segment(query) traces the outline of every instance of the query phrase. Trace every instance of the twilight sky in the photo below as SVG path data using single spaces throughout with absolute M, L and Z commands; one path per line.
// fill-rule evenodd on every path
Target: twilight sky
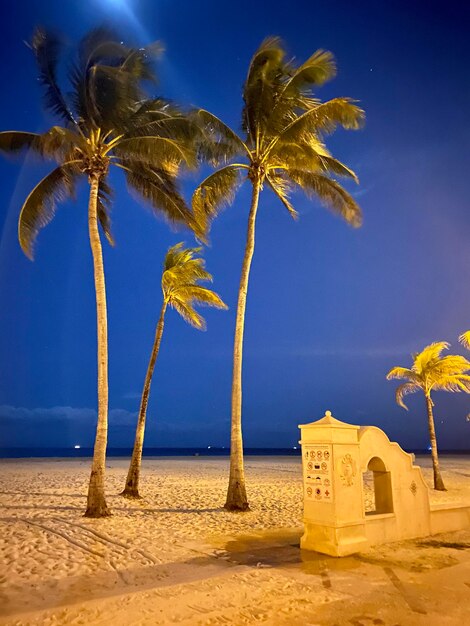
M 160 94 L 214 111 L 235 129 L 239 127 L 242 85 L 251 55 L 265 36 L 279 34 L 299 63 L 319 47 L 331 50 L 338 60 L 338 77 L 317 93 L 321 99 L 344 95 L 358 99 L 367 112 L 367 126 L 360 132 L 338 131 L 327 143 L 332 152 L 357 172 L 362 183 L 354 192 L 364 211 L 364 227 L 354 231 L 316 203 L 298 194 L 294 200 L 301 217 L 296 223 L 267 190 L 262 194 L 246 316 L 243 413 L 245 446 L 292 446 L 298 442 L 297 425 L 322 417 L 326 408 L 337 418 L 354 423 L 378 425 L 406 448 L 424 448 L 428 441 L 423 396 L 410 396 L 408 413 L 394 404 L 395 383 L 384 380 L 390 366 L 411 364 L 410 354 L 434 340 L 448 340 L 458 352 L 457 335 L 470 328 L 470 82 L 469 8 L 462 1 L 352 1 L 206 0 L 7 0 L 1 3 L 1 129 L 43 131 L 53 122 L 42 110 L 32 53 L 25 45 L 37 23 L 59 29 L 73 45 L 85 31 L 109 19 L 141 45 L 160 39 L 167 49 L 160 65 Z M 47 169 L 31 159 L 1 160 L 0 167 L 0 446 L 92 446 L 96 415 L 96 344 L 94 291 L 86 219 L 86 185 L 75 203 L 63 205 L 50 225 L 39 234 L 34 264 L 23 255 L 17 242 L 16 225 L 22 201 Z M 248 185 L 215 223 L 206 256 L 216 289 L 229 305 L 229 312 L 204 310 L 209 325 L 205 334 L 191 329 L 170 309 L 152 388 L 146 442 L 149 446 L 228 446 L 229 440 L 231 357 L 237 290 L 245 237 L 249 192 Z M 108 294 L 110 373 L 110 446 L 131 446 L 140 393 L 161 301 L 161 263 L 168 246 L 180 241 L 194 243 L 188 232 L 175 233 L 127 194 L 120 174 L 112 174 L 117 196 L 112 214 L 117 247 L 104 246 Z M 437 393 L 435 415 L 441 448 L 470 448 L 470 396 Z M 203 172 L 187 177 L 184 186 L 188 200 Z

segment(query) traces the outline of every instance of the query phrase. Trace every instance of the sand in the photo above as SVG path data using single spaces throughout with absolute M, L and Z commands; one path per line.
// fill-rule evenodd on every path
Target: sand
M 227 458 L 146 459 L 142 480 L 143 501 L 129 501 L 116 495 L 122 489 L 128 461 L 110 458 L 107 473 L 107 490 L 113 517 L 101 520 L 83 519 L 90 463 L 88 459 L 8 460 L 0 461 L 0 625 L 58 624 L 149 625 L 296 624 L 417 625 L 470 623 L 470 530 L 415 542 L 403 542 L 375 548 L 354 557 L 334 559 L 298 550 L 302 526 L 302 488 L 299 458 L 247 457 L 246 466 L 251 512 L 235 515 L 222 510 L 228 471 Z M 449 490 L 444 493 L 430 491 L 431 502 L 470 502 L 470 461 L 469 457 L 443 457 L 443 476 Z M 426 480 L 431 484 L 430 458 L 419 459 Z M 371 506 L 371 493 L 366 484 L 366 508 Z

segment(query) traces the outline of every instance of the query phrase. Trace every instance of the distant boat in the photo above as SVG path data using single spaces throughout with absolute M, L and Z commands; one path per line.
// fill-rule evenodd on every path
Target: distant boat
M 74 448 L 76 449 L 80 449 L 81 446 L 79 445 L 75 445 Z

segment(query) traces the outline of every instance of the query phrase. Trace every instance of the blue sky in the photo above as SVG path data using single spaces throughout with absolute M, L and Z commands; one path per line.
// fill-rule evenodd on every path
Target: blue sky
M 139 0 L 26 1 L 1 3 L 2 92 L 1 129 L 44 130 L 53 122 L 42 110 L 32 54 L 24 44 L 38 23 L 63 31 L 72 46 L 86 30 L 108 19 L 141 44 L 160 39 L 167 49 L 159 67 L 159 93 L 184 103 L 207 108 L 238 129 L 242 103 L 241 88 L 251 55 L 266 35 L 279 34 L 299 63 L 319 47 L 331 50 L 338 60 L 338 77 L 318 92 L 319 97 L 349 96 L 360 100 L 368 119 L 362 132 L 338 131 L 327 143 L 335 155 L 357 171 L 361 184 L 354 192 L 364 211 L 364 226 L 354 231 L 316 203 L 297 194 L 294 201 L 301 217 L 296 223 L 267 191 L 261 201 L 246 320 L 243 417 L 246 446 L 292 446 L 298 441 L 297 424 L 321 417 L 325 409 L 351 423 L 378 425 L 408 449 L 427 446 L 424 398 L 410 397 L 408 413 L 394 404 L 394 384 L 384 379 L 391 366 L 410 364 L 410 354 L 434 340 L 449 340 L 458 352 L 457 336 L 470 327 L 469 171 L 470 111 L 468 11 L 461 2 L 258 2 Z M 22 201 L 47 168 L 29 157 L 23 160 L 0 160 L 0 440 L 7 446 L 92 445 L 96 402 L 96 349 L 94 292 L 86 220 L 86 185 L 81 189 L 76 203 L 61 206 L 53 222 L 39 235 L 34 264 L 24 257 L 17 243 L 16 224 Z M 248 186 L 213 225 L 211 246 L 205 254 L 215 287 L 230 307 L 229 312 L 204 310 L 209 325 L 205 334 L 188 327 L 173 310 L 169 312 L 153 385 L 146 443 L 153 446 L 228 445 L 232 347 L 237 291 L 245 235 L 249 193 Z M 104 242 L 109 316 L 110 386 L 110 446 L 131 446 L 138 403 L 161 301 L 160 280 L 162 259 L 168 246 L 179 241 L 193 242 L 189 233 L 175 233 L 129 196 L 119 175 L 112 175 L 117 193 L 112 217 L 117 245 L 111 250 Z M 442 448 L 470 447 L 469 396 L 436 393 L 436 425 Z M 188 200 L 202 172 L 188 177 L 183 184 Z

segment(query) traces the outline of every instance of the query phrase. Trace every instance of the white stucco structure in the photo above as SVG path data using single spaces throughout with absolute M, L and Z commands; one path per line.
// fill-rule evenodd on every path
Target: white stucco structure
M 371 545 L 411 538 L 470 527 L 470 505 L 430 507 L 428 488 L 422 476 L 420 468 L 413 464 L 413 456 L 407 453 L 395 442 L 391 442 L 383 431 L 376 427 L 360 427 L 336 420 L 328 410 L 323 418 L 310 424 L 300 425 L 304 490 L 304 533 L 301 539 L 301 548 L 320 552 L 334 556 L 343 556 L 355 553 Z M 363 486 L 363 472 L 372 471 L 374 476 L 375 512 L 365 513 Z

